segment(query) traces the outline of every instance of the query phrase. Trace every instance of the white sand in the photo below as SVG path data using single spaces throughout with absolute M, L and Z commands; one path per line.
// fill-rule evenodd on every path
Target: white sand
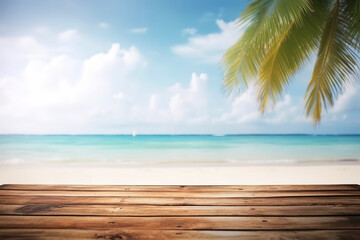
M 120 167 L 122 166 L 106 167 L 58 166 L 35 167 L 25 166 L 0 166 L 0 184 L 98 184 L 121 185 L 156 185 L 160 184 L 165 185 L 203 185 L 236 184 L 240 185 L 253 184 L 360 184 L 360 164 L 352 163 L 339 163 L 335 164 L 323 164 L 313 165 L 305 164 L 301 165 L 297 164 L 281 166 L 272 165 L 264 166 L 215 165 L 203 166 L 205 165 L 188 166 L 173 166 L 169 165 L 161 166 L 148 166 L 144 167 L 136 166 L 132 166 Z

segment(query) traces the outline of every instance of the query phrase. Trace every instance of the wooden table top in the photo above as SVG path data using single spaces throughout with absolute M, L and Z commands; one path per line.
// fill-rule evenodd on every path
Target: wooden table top
M 135 186 L 95 185 L 90 186 L 80 185 L 1 185 L 0 190 L 0 239 L 120 239 L 124 240 L 143 239 L 163 240 L 168 239 L 271 239 L 351 239 L 360 239 L 360 185 L 267 185 L 179 186 Z

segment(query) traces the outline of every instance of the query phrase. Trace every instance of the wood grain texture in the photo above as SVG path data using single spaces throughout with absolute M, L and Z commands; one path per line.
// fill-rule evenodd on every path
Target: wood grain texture
M 235 191 L 294 191 L 324 191 L 328 190 L 331 191 L 360 190 L 360 186 L 355 184 L 349 185 L 185 185 L 181 186 L 175 185 L 42 185 L 20 184 L 5 184 L 0 186 L 0 189 L 9 190 L 21 190 L 44 191 L 119 191 L 173 191 L 177 192 L 198 191 L 212 191 L 216 192 Z
M 151 198 L 145 197 L 98 197 L 76 196 L 25 196 L 18 195 L 14 196 L 0 196 L 0 204 L 60 204 L 64 205 L 71 204 L 80 204 L 84 205 L 95 204 L 103 204 L 142 205 L 172 205 L 217 206 L 292 206 L 331 205 L 336 205 L 340 204 L 345 205 L 360 205 L 360 197 L 356 196 L 349 196 L 329 197 L 325 196 L 319 197 L 289 197 L 267 198 L 192 198 L 174 197 L 170 198 L 164 197 L 155 197 Z
M 140 205 L 136 206 L 130 205 L 60 205 L 38 204 L 32 204 L 28 205 L 0 205 L 0 215 L 40 215 L 79 216 L 86 216 L 90 215 L 95 216 L 311 216 L 356 215 L 360 215 L 360 205 L 335 205 L 313 206 L 158 206 Z
M 328 230 L 337 229 L 360 229 L 360 216 L 306 217 L 103 217 L 87 216 L 85 217 L 75 216 L 6 216 L 3 215 L 0 219 L 0 228 L 27 228 L 34 229 L 38 228 L 61 229 L 106 229 L 110 228 L 131 229 L 139 229 L 148 230 L 152 229 L 169 230 L 183 229 L 184 230 L 271 230 L 278 229 L 276 230 L 317 229 L 324 229 Z
M 245 198 L 264 197 L 281 197 L 316 196 L 360 196 L 360 191 L 280 191 L 282 192 L 273 191 L 269 192 L 265 191 L 260 191 L 224 192 L 175 192 L 171 191 L 165 192 L 149 192 L 145 191 L 141 192 L 139 191 L 135 192 L 127 191 L 109 191 L 105 192 L 83 191 L 35 191 L 27 190 L 29 191 L 17 190 L 0 190 L 0 196 L 11 196 L 15 195 L 28 196 L 93 196 L 116 197 L 171 197 L 194 198 L 232 198 L 241 197 Z
M 360 189 L 358 185 L 285 185 L 251 186 L 238 185 L 232 186 L 103 186 L 67 185 L 1 185 L 0 190 L 0 239 L 120 239 L 124 240 L 145 239 L 163 240 L 168 239 L 222 239 L 271 239 L 275 240 L 296 239 L 314 240 L 319 239 L 349 240 L 360 239 Z
M 158 230 L 149 230 L 145 231 L 139 230 L 119 230 L 115 229 L 107 230 L 81 230 L 59 229 L 0 229 L 0 239 L 37 239 L 41 240 L 48 239 L 54 240 L 73 239 L 77 239 L 81 240 L 86 239 L 101 239 L 124 240 L 133 240 L 137 239 L 146 240 L 185 240 L 183 239 L 192 240 L 264 240 L 268 239 L 275 240 L 292 240 L 296 239 L 307 240 L 358 240 L 360 235 L 360 230 L 318 230 L 306 231 L 302 230 L 298 231 L 206 231 Z

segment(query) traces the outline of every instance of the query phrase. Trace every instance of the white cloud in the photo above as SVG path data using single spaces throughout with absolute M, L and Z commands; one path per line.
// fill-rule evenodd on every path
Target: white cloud
M 97 25 L 101 28 L 108 28 L 109 26 L 109 24 L 104 22 L 102 22 Z
M 144 27 L 140 28 L 137 28 L 131 29 L 131 32 L 137 34 L 146 33 L 148 29 Z
M 229 123 L 227 124 L 235 123 L 240 124 L 253 123 L 265 123 L 273 125 L 278 125 L 288 123 L 304 123 L 311 127 L 312 123 L 312 117 L 306 117 L 303 100 L 300 98 L 294 101 L 288 93 L 271 109 L 269 109 L 262 115 L 260 114 L 257 101 L 257 93 L 254 85 L 250 85 L 248 89 L 230 102 L 232 110 L 222 113 L 220 117 L 215 117 L 213 121 L 216 123 Z M 335 102 L 334 106 L 329 108 L 327 113 L 324 108 L 322 122 L 332 122 L 346 119 L 350 113 L 356 113 L 359 108 L 360 96 L 357 94 L 360 90 L 359 84 L 358 86 L 348 85 L 343 94 L 341 94 Z
M 214 120 L 215 122 L 232 123 L 253 123 L 259 121 L 274 124 L 278 124 L 293 121 L 304 121 L 305 119 L 299 114 L 303 114 L 299 109 L 299 104 L 293 104 L 290 95 L 285 95 L 282 100 L 277 103 L 271 111 L 266 111 L 262 117 L 259 111 L 255 88 L 252 84 L 246 91 L 239 96 L 234 99 L 231 103 L 231 108 L 230 112 L 226 112 L 222 114 L 220 118 Z
M 35 133 L 52 133 L 80 131 L 87 128 L 91 128 L 97 122 L 107 123 L 111 119 L 116 121 L 126 115 L 129 108 L 125 93 L 121 92 L 129 89 L 128 77 L 130 73 L 143 66 L 144 60 L 139 51 L 134 47 L 127 49 L 122 49 L 119 44 L 113 44 L 108 53 L 99 53 L 83 61 L 76 60 L 66 55 L 60 55 L 47 60 L 30 60 L 20 75 L 0 78 L 0 119 L 1 123 L 0 132 Z
M 207 100 L 207 86 L 208 76 L 203 73 L 198 75 L 193 72 L 188 87 L 184 87 L 179 83 L 177 83 L 160 92 L 152 94 L 151 95 L 148 101 L 148 107 L 137 106 L 132 112 L 132 121 L 136 122 L 161 123 L 195 123 L 197 124 L 205 121 L 209 119 L 208 115 Z
M 284 124 L 290 122 L 305 122 L 310 123 L 312 119 L 307 119 L 305 115 L 303 110 L 302 101 L 299 101 L 294 103 L 290 95 L 286 94 L 271 110 L 266 112 L 263 117 L 262 119 L 263 121 L 274 125 L 275 124 L 279 125 L 280 124 Z
M 344 92 L 338 96 L 338 97 L 335 102 L 333 107 L 329 109 L 329 113 L 331 114 L 335 114 L 344 112 L 348 110 L 354 109 L 358 107 L 360 102 L 360 94 L 359 96 L 360 89 L 360 85 L 353 85 L 351 84 L 346 86 Z
M 8 61 L 12 59 L 16 59 L 16 60 L 20 58 L 29 60 L 30 59 L 37 59 L 46 57 L 48 54 L 48 49 L 39 43 L 34 37 L 30 36 L 22 36 L 20 37 L 0 37 L 0 63 L 4 64 L 8 62 Z
M 206 92 L 206 87 L 208 78 L 206 74 L 203 73 L 199 75 L 194 74 L 193 72 L 189 87 L 188 88 L 184 88 L 178 83 L 169 88 L 171 95 L 169 103 L 169 109 L 172 116 L 174 120 L 181 120 L 188 119 L 197 118 L 206 114 L 207 99 Z
M 70 29 L 68 30 L 67 30 L 58 34 L 58 38 L 59 40 L 64 42 L 76 40 L 74 39 L 78 38 L 78 33 L 76 29 Z
M 230 112 L 222 114 L 220 118 L 220 122 L 233 122 L 242 123 L 247 122 L 258 119 L 259 118 L 259 114 L 256 99 L 256 92 L 254 87 L 250 86 L 244 93 L 234 99 L 231 104 L 232 107 Z
M 125 96 L 123 92 L 119 92 L 113 95 L 114 100 L 115 99 L 121 100 L 125 98 Z
M 195 28 L 186 28 L 182 30 L 182 34 L 185 35 L 194 35 L 197 31 L 197 29 Z
M 73 102 L 77 97 L 76 93 L 75 69 L 77 62 L 65 55 L 61 55 L 51 59 L 49 62 L 40 60 L 31 60 L 27 65 L 23 74 L 23 79 L 27 87 L 26 96 L 27 100 L 26 101 L 27 105 L 39 107 L 40 106 L 45 106 L 61 104 L 66 105 Z
M 99 53 L 95 55 L 84 61 L 83 70 L 84 68 L 84 73 L 85 77 L 90 78 L 98 78 L 103 77 L 104 72 L 108 72 L 109 68 L 117 72 L 115 73 L 123 73 L 132 70 L 140 64 L 144 64 L 144 60 L 138 49 L 135 47 L 131 47 L 128 49 L 121 49 L 119 43 L 112 45 L 110 49 L 107 53 Z M 114 72 L 109 72 L 109 74 L 114 74 Z
M 38 40 L 31 36 L 22 36 L 18 37 L 0 37 L 0 65 L 2 66 L 0 69 L 0 77 L 10 75 L 16 74 L 31 60 L 40 60 L 47 59 L 53 50 L 47 47 L 42 45 Z
M 322 122 L 335 122 L 350 118 L 358 118 L 358 114 L 360 109 L 359 105 L 360 101 L 360 95 L 358 94 L 360 91 L 360 84 L 350 84 L 346 85 L 343 93 L 341 93 L 335 101 L 333 106 L 328 106 L 328 110 L 323 109 L 323 118 Z
M 149 105 L 149 109 L 153 111 L 158 109 L 159 105 L 159 96 L 156 94 L 152 94 L 150 98 Z
M 306 122 L 306 126 L 311 126 L 310 119 L 305 118 L 303 102 L 286 94 L 271 111 L 267 111 L 264 116 L 259 113 L 256 98 L 256 89 L 252 86 L 241 95 L 231 100 L 226 101 L 214 95 L 209 96 L 208 75 L 194 73 L 182 82 L 169 84 L 170 78 L 160 89 L 151 91 L 146 88 L 147 84 L 139 84 L 136 73 L 146 65 L 146 61 L 137 47 L 121 48 L 119 43 L 114 44 L 106 51 L 97 53 L 85 59 L 76 59 L 62 51 L 56 44 L 50 48 L 42 44 L 36 38 L 29 36 L 15 38 L 0 38 L 0 60 L 5 69 L 9 68 L 11 62 L 16 62 L 20 59 L 26 63 L 11 74 L 3 74 L 0 70 L 0 133 L 123 133 L 128 126 L 132 129 L 137 126 L 146 127 L 150 133 L 158 132 L 157 126 L 163 125 L 164 133 L 176 132 L 181 133 L 185 128 L 189 132 L 196 132 L 200 129 L 205 129 L 204 132 L 221 131 L 226 128 L 231 132 L 234 126 L 239 127 L 243 126 L 246 131 L 249 125 L 261 125 L 281 128 L 284 123 Z M 349 86 L 344 93 L 339 96 L 334 106 L 324 118 L 324 122 L 329 121 L 341 121 L 351 115 L 352 109 L 358 109 L 359 95 L 355 93 L 360 90 L 359 86 L 353 87 Z M 60 55 L 51 49 L 59 49 Z M 154 80 L 150 76 L 147 80 Z M 214 101 L 220 101 L 213 105 Z
M 184 57 L 196 59 L 202 62 L 209 63 L 219 63 L 222 55 L 223 55 L 227 48 L 234 44 L 237 41 L 241 34 L 242 30 L 237 26 L 235 21 L 226 23 L 222 20 L 217 20 L 216 23 L 221 31 L 217 33 L 213 33 L 206 35 L 201 35 L 193 37 L 189 37 L 187 44 L 179 45 L 172 47 L 172 51 L 176 54 Z

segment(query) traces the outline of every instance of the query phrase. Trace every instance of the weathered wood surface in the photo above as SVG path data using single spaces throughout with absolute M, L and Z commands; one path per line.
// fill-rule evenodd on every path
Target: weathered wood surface
M 309 196 L 360 196 L 360 191 L 295 191 L 297 192 L 289 191 L 280 191 L 282 192 L 274 191 L 269 192 L 263 191 L 221 192 L 176 192 L 172 191 L 168 192 L 167 191 L 159 192 L 145 192 L 147 191 L 139 192 L 130 192 L 118 191 L 120 192 L 112 191 L 105 192 L 83 191 L 38 191 L 6 190 L 0 191 L 0 196 L 10 196 L 14 195 L 29 196 L 93 196 L 116 197 L 172 197 L 195 198 L 230 198 L 241 197 L 245 198 L 264 197 L 270 198 L 271 197 L 278 197 Z
M 114 228 L 119 229 L 140 229 L 149 230 L 153 229 L 168 230 L 174 230 L 178 229 L 189 230 L 202 230 L 204 229 L 215 230 L 274 230 L 279 228 L 288 230 L 307 229 L 329 229 L 360 229 L 360 216 L 342 216 L 302 217 L 268 217 L 264 216 L 260 217 L 100 217 L 88 216 L 84 217 L 80 216 L 2 216 L 0 219 L 0 228 L 28 228 L 32 229 L 36 228 L 78 229 Z
M 344 216 L 358 215 L 360 211 L 360 205 L 328 205 L 306 206 L 174 206 L 126 205 L 71 205 L 29 204 L 27 205 L 0 205 L 0 215 L 40 215 L 49 216 L 53 215 L 62 216 L 122 216 L 324 216 L 333 215 Z
M 0 190 L 20 190 L 43 191 L 92 191 L 153 191 L 164 192 L 173 191 L 177 192 L 182 191 L 202 191 L 209 192 L 213 191 L 217 192 L 238 191 L 324 191 L 328 190 L 332 191 L 351 190 L 360 190 L 360 185 L 353 184 L 345 185 L 191 185 L 189 186 L 185 185 L 181 186 L 175 185 L 50 185 L 12 184 L 5 184 L 0 186 Z
M 38 239 L 42 240 L 47 239 L 57 240 L 72 239 L 78 239 L 82 240 L 87 239 L 100 239 L 123 240 L 133 240 L 137 239 L 156 240 L 212 240 L 288 240 L 286 239 L 293 240 L 295 239 L 300 240 L 359 240 L 360 230 L 312 230 L 308 231 L 304 230 L 294 231 L 216 231 L 194 230 L 188 230 L 184 231 L 180 230 L 118 230 L 114 229 L 108 230 L 90 230 L 56 229 L 0 229 L 0 236 L 4 239 Z
M 1 185 L 0 190 L 0 239 L 159 239 L 316 239 L 360 239 L 360 189 L 358 185 L 281 185 L 246 186 L 242 185 L 232 186 L 112 186 L 50 185 Z
M 162 197 L 158 198 L 154 197 L 153 198 L 139 197 L 97 197 L 75 196 L 23 196 L 20 195 L 16 196 L 0 196 L 0 204 L 78 204 L 82 205 L 97 204 L 112 204 L 151 205 L 171 205 L 178 206 L 176 205 L 213 206 L 285 206 L 330 205 L 356 205 L 360 203 L 360 197 L 354 196 L 326 197 L 328 196 L 316 197 L 303 197 L 299 196 L 293 197 L 265 198 L 192 198 L 174 197 L 170 198 Z

